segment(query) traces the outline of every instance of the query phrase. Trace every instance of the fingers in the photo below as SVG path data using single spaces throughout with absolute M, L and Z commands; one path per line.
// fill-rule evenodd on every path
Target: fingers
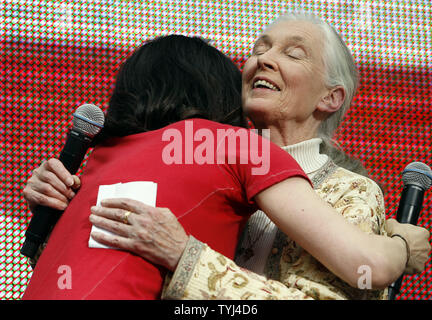
M 72 176 L 58 159 L 53 158 L 42 163 L 42 165 L 34 170 L 32 175 L 27 182 L 26 186 L 23 191 L 23 194 L 31 209 L 38 205 L 48 206 L 60 210 L 64 210 L 67 206 L 69 202 L 75 195 L 75 192 L 71 189 L 80 187 L 80 179 L 76 176 Z
M 429 241 L 430 233 L 428 230 L 422 227 L 409 224 L 401 224 L 398 230 L 394 229 L 395 233 L 399 233 L 406 237 L 410 251 L 410 257 L 406 268 L 405 273 L 409 274 L 420 273 L 424 271 L 427 262 L 429 257 L 429 253 L 431 249 L 431 246 Z
M 40 205 L 50 207 L 59 210 L 65 210 L 68 204 L 67 198 L 55 191 L 52 192 L 56 195 L 51 194 L 48 197 L 47 195 L 34 190 L 27 185 L 24 189 L 23 192 L 24 197 L 29 205 L 31 211 L 35 206 Z
M 91 213 L 94 215 L 115 221 L 120 222 L 124 224 L 124 221 L 125 215 L 128 210 L 121 209 L 115 208 L 110 208 L 93 206 L 92 208 L 91 206 Z M 133 216 L 134 214 L 132 211 L 128 211 L 131 213 L 127 219 L 131 225 L 134 218 Z
M 432 248 L 432 246 L 429 240 L 430 238 L 430 232 L 426 229 L 422 227 L 421 230 L 423 238 L 423 242 L 425 247 L 424 249 L 426 253 L 427 251 L 427 256 L 429 256 L 429 254 Z
M 125 198 L 113 198 L 109 199 L 106 199 L 101 201 L 101 206 L 108 208 L 117 208 L 132 212 L 136 214 L 141 214 L 148 213 L 156 210 L 155 209 L 155 208 L 151 206 L 147 205 L 142 202 L 131 199 Z
M 127 238 L 131 235 L 132 231 L 131 226 L 118 221 L 113 220 L 100 216 L 92 214 L 89 217 L 90 222 L 94 225 L 98 227 L 106 230 L 116 234 L 117 235 Z
M 101 201 L 101 206 L 91 208 L 90 220 L 92 224 L 113 233 L 113 235 L 97 233 L 91 233 L 93 239 L 102 244 L 121 249 L 131 252 L 155 264 L 163 266 L 169 270 L 174 271 L 183 253 L 189 238 L 184 229 L 175 216 L 168 208 L 155 208 L 134 200 L 122 198 L 123 199 L 110 199 Z M 129 225 L 122 222 L 127 211 L 131 212 L 128 218 Z
M 74 181 L 73 185 L 70 187 L 75 190 L 76 190 L 80 188 L 81 184 L 81 182 L 78 176 L 74 175 L 72 175 L 72 177 Z
M 132 251 L 133 245 L 133 241 L 130 239 L 120 236 L 107 234 L 95 231 L 91 233 L 91 237 L 96 241 L 102 244 L 112 247 L 129 251 L 133 252 Z
M 71 187 L 75 185 L 75 183 L 79 183 L 79 177 L 74 178 L 67 170 L 59 160 L 55 159 L 50 159 L 42 164 L 42 165 L 33 172 L 32 182 L 35 186 L 35 187 L 39 186 L 48 185 L 50 186 L 69 199 L 70 199 L 76 194 L 72 191 Z
M 29 188 L 44 195 L 56 197 L 60 199 L 64 198 L 64 200 L 71 199 L 75 195 L 72 190 L 71 190 L 66 187 L 54 177 L 52 173 L 45 173 L 45 178 L 43 178 L 47 180 L 42 180 L 42 179 L 34 176 L 29 179 L 27 184 Z M 46 179 L 47 175 L 51 179 Z
M 394 229 L 399 223 L 394 219 L 387 219 L 385 224 L 385 228 L 388 235 L 391 236 L 393 233 L 394 235 Z
M 40 171 L 41 175 L 42 179 L 43 173 L 47 172 L 51 172 L 55 174 L 54 175 L 61 183 L 62 184 L 67 187 L 72 187 L 74 184 L 74 179 L 67 169 L 66 169 L 59 159 L 51 158 L 43 163 L 40 168 L 44 169 Z

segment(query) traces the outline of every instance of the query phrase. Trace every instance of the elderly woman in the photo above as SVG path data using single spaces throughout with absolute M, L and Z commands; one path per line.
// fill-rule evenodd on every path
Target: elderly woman
M 373 181 L 352 171 L 362 170 L 361 165 L 347 157 L 330 143 L 332 135 L 350 104 L 357 84 L 356 68 L 348 49 L 332 27 L 310 15 L 290 14 L 278 19 L 266 29 L 256 42 L 251 56 L 245 64 L 243 72 L 243 108 L 256 127 L 270 129 L 270 139 L 294 157 L 312 181 L 316 193 L 351 222 L 367 233 L 385 235 L 385 212 L 381 191 Z M 95 239 L 103 243 L 134 252 L 151 261 L 165 266 L 174 272 L 171 278 L 167 278 L 163 297 L 167 299 L 202 299 L 213 298 L 228 299 L 334 299 L 385 298 L 385 290 L 359 290 L 374 287 L 382 288 L 389 284 L 390 278 L 380 282 L 375 274 L 370 274 L 370 282 L 343 281 L 283 233 L 263 212 L 259 211 L 250 219 L 236 257 L 237 264 L 194 238 L 188 236 L 168 209 L 154 209 L 128 200 L 108 202 L 105 209 L 93 213 L 91 223 L 109 230 L 116 230 L 110 210 L 131 210 L 142 219 L 147 237 L 93 235 Z M 58 161 L 51 160 L 42 165 L 29 181 L 25 194 L 30 206 L 44 204 L 59 208 L 64 207 L 80 182 L 78 178 L 67 173 Z M 429 250 L 428 233 L 425 229 L 398 223 L 390 219 L 387 226 L 388 233 L 403 235 L 413 257 L 423 257 L 416 260 L 408 258 L 405 272 L 418 272 L 423 270 Z M 359 278 L 368 271 L 372 265 L 359 270 Z M 346 259 L 335 252 L 334 259 Z M 139 253 L 135 248 L 136 243 L 141 244 Z
M 270 129 L 270 139 L 294 157 L 311 179 L 318 195 L 342 214 L 344 218 L 365 232 L 386 235 L 385 209 L 382 193 L 376 183 L 364 176 L 366 172 L 358 161 L 351 159 L 331 143 L 331 138 L 350 105 L 358 83 L 357 70 L 349 50 L 335 29 L 323 21 L 311 15 L 294 13 L 282 16 L 268 26 L 255 42 L 252 54 L 244 65 L 242 94 L 244 110 L 256 127 Z M 306 297 L 317 299 L 386 299 L 386 290 L 362 290 L 371 288 L 359 281 L 356 287 L 352 287 L 324 267 L 312 256 L 283 234 L 263 212 L 257 211 L 249 221 L 238 249 L 235 263 L 226 259 L 205 245 L 196 243 L 188 245 L 164 294 L 164 298 L 179 299 L 226 298 L 239 299 L 266 299 L 303 298 L 291 289 L 296 288 Z M 390 233 L 395 221 L 390 221 L 387 228 Z M 358 270 L 360 279 L 365 270 Z M 192 245 L 200 250 L 188 250 Z M 412 245 L 411 254 L 415 250 Z

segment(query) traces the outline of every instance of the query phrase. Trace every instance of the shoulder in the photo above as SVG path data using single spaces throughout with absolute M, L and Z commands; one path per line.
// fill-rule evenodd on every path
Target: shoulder
M 347 203 L 345 204 L 353 203 L 362 204 L 375 207 L 384 210 L 384 201 L 382 191 L 376 182 L 369 178 L 340 167 L 337 167 L 323 182 L 315 191 L 327 202 L 333 206 L 337 204 Z
M 385 224 L 385 208 L 383 195 L 380 188 L 376 182 L 369 178 L 340 167 L 337 167 L 316 190 L 317 194 L 325 201 L 352 223 L 359 226 L 364 232 L 379 234 L 385 234 L 384 226 Z
M 338 190 L 343 193 L 348 192 L 356 192 L 360 194 L 364 193 L 368 193 L 372 192 L 382 194 L 381 190 L 376 182 L 369 178 L 340 167 L 336 167 L 336 168 L 323 182 L 319 189 L 327 189 L 331 188 L 335 191 Z

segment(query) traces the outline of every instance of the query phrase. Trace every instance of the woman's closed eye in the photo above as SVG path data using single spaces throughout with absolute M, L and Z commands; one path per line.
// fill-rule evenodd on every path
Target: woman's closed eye
M 263 54 L 267 51 L 267 47 L 264 45 L 259 45 L 253 48 L 253 54 L 255 55 L 259 55 Z
M 299 60 L 300 59 L 304 58 L 306 55 L 306 54 L 302 48 L 298 47 L 295 47 L 287 49 L 285 53 L 288 57 Z

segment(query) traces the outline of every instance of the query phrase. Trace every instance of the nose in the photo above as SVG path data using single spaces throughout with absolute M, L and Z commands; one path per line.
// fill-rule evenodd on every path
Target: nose
M 257 61 L 259 68 L 264 69 L 269 69 L 275 71 L 278 69 L 277 64 L 272 55 L 272 54 L 271 50 L 266 51 L 266 52 L 259 55 L 258 56 Z

